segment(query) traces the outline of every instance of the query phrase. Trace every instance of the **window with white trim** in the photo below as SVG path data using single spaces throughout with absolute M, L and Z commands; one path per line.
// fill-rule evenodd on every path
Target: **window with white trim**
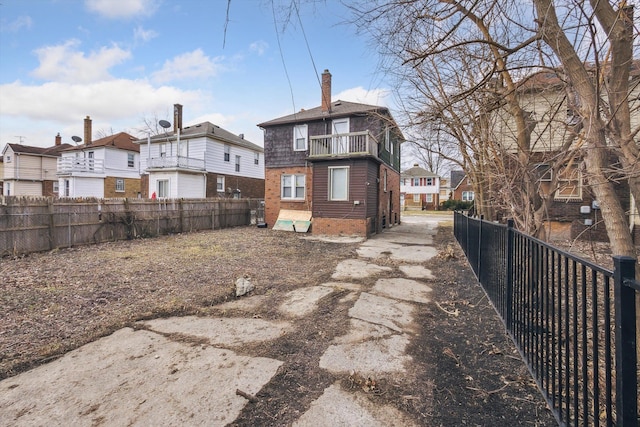
M 166 157 L 166 144 L 162 143 L 159 148 L 160 153 L 160 157 Z
M 428 203 L 432 203 L 433 201 L 433 194 L 427 194 L 426 197 L 426 202 Z
M 5 158 L 4 162 L 7 163 L 11 163 L 12 159 L 11 161 L 11 157 L 12 156 L 9 155 L 5 156 Z
M 157 183 L 157 197 L 160 198 L 168 198 L 169 196 L 169 181 L 168 179 L 164 179 L 162 180 L 158 180 Z
M 225 190 L 225 177 L 223 176 L 217 176 L 217 184 L 216 182 L 217 187 L 216 187 L 218 192 L 224 192 Z
M 281 177 L 281 199 L 290 200 L 304 200 L 305 196 L 306 174 L 283 174 Z
M 237 155 L 235 157 L 235 170 L 236 172 L 240 172 L 240 166 L 241 156 Z
M 54 181 L 53 184 L 53 193 L 57 194 L 59 191 L 59 183 L 58 181 Z
M 579 164 L 574 161 L 560 168 L 558 172 L 558 188 L 555 193 L 555 199 L 582 199 L 582 179 Z
M 230 162 L 230 146 L 226 144 L 225 143 L 224 150 L 224 161 L 226 162 Z
M 414 178 L 413 180 L 413 184 L 411 185 L 416 186 L 420 186 L 420 179 L 418 178 Z
M 420 201 L 420 194 L 413 194 L 413 202 L 415 203 L 419 203 Z
M 386 192 L 387 192 L 387 180 L 388 176 L 387 171 L 388 173 L 387 169 L 384 169 L 383 176 L 383 191 Z
M 472 191 L 463 191 L 462 194 L 462 201 L 473 201 L 474 199 L 474 192 Z
M 133 153 L 128 153 L 127 156 L 127 167 L 130 168 L 134 168 L 135 166 L 135 157 Z
M 303 151 L 307 150 L 308 131 L 308 127 L 305 123 L 304 125 L 298 125 L 294 126 L 293 133 L 293 151 Z
M 115 191 L 118 192 L 125 192 L 125 180 L 123 179 L 116 179 L 115 184 Z
M 349 167 L 329 167 L 329 200 L 334 201 L 349 201 Z
M 260 154 L 257 152 L 255 152 L 254 155 L 254 163 L 255 165 L 259 165 Z
M 432 177 L 427 177 L 426 180 L 426 184 L 427 186 L 431 186 L 435 185 L 434 178 Z
M 69 197 L 70 195 L 70 181 L 69 179 L 65 179 L 64 182 L 64 192 L 63 196 L 65 197 Z

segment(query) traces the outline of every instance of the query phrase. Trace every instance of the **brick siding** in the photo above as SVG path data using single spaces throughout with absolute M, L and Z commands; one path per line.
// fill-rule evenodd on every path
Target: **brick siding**
M 274 225 L 281 209 L 312 211 L 312 167 L 301 167 L 275 168 L 266 168 L 265 173 L 265 184 L 264 188 L 265 208 L 265 221 L 270 228 Z M 285 201 L 281 200 L 281 176 L 284 174 L 306 174 L 306 189 L 305 200 L 301 201 Z
M 104 198 L 137 198 L 139 193 L 141 194 L 141 179 L 135 178 L 128 178 L 106 177 L 104 181 Z M 124 179 L 125 188 L 124 192 L 115 192 L 116 184 L 116 179 Z

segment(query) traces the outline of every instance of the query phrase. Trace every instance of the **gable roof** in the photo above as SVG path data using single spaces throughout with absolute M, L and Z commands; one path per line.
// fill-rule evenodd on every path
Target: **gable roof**
M 6 151 L 7 147 L 10 147 L 14 153 L 42 156 L 58 157 L 62 151 L 71 147 L 72 148 L 73 146 L 66 143 L 45 148 L 12 143 L 8 143 L 3 151 Z
M 258 124 L 259 127 L 266 127 L 283 124 L 304 122 L 309 121 L 330 118 L 338 118 L 358 114 L 375 112 L 382 113 L 389 113 L 386 107 L 337 100 L 332 103 L 330 111 L 323 111 L 321 106 L 316 107 L 308 110 L 302 110 L 296 113 L 278 118 Z
M 452 171 L 451 172 L 451 188 L 453 189 L 457 188 L 464 179 L 466 177 L 466 173 L 462 170 L 454 170 Z
M 102 138 L 91 142 L 92 143 L 76 146 L 71 146 L 64 151 L 83 151 L 87 149 L 102 147 L 114 147 L 123 150 L 139 152 L 140 148 L 139 145 L 132 143 L 136 138 L 125 132 L 119 132 L 119 133 Z
M 409 169 L 408 169 L 401 173 L 401 177 L 403 178 L 422 177 L 438 177 L 438 175 L 423 168 L 418 166 L 419 165 L 413 165 L 415 166 Z
M 185 127 L 180 131 L 180 140 L 191 139 L 198 137 L 207 137 L 249 149 L 255 151 L 264 152 L 263 148 L 247 140 L 242 136 L 234 134 L 210 122 L 206 121 L 198 124 Z M 152 142 L 158 142 L 177 139 L 177 135 L 173 134 L 159 134 L 151 137 Z M 137 145 L 146 143 L 146 139 L 138 139 L 134 141 Z

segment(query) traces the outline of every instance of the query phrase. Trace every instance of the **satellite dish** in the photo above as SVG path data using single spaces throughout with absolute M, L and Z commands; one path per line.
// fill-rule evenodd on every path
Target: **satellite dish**
M 78 136 L 75 136 L 75 135 L 70 138 L 77 144 L 81 142 L 82 140 L 83 139 Z
M 165 120 L 160 120 L 158 123 L 161 127 L 166 129 L 170 127 L 171 127 L 171 123 Z

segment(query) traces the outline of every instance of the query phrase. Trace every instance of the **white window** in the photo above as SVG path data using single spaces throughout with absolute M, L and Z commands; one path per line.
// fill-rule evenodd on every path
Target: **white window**
M 125 180 L 123 179 L 116 179 L 115 184 L 115 191 L 118 192 L 124 192 L 125 190 Z
M 426 202 L 428 203 L 432 203 L 433 201 L 433 194 L 427 194 L 426 197 Z
M 579 165 L 575 161 L 562 167 L 558 172 L 558 188 L 555 194 L 555 199 L 582 199 L 581 185 L 582 179 Z
M 64 181 L 64 192 L 63 196 L 65 197 L 69 197 L 70 195 L 70 180 L 66 179 Z
M 392 153 L 391 143 L 390 136 L 390 130 L 389 126 L 385 126 L 385 147 L 386 151 Z
M 386 192 L 387 192 L 387 180 L 388 176 L 387 173 L 387 169 L 384 169 L 383 178 L 383 191 Z
M 553 176 L 553 172 L 549 165 L 547 164 L 537 164 L 535 167 L 534 172 L 540 182 L 551 182 Z
M 223 176 L 218 176 L 217 179 L 217 191 L 220 192 L 224 192 L 225 190 L 225 177 Z
M 434 182 L 434 178 L 430 177 L 429 177 L 427 178 L 426 179 L 426 184 L 427 186 L 431 186 L 435 185 Z
M 235 170 L 236 172 L 240 172 L 240 164 L 241 156 L 236 155 L 235 158 Z
M 229 145 L 225 145 L 224 148 L 224 161 L 226 162 L 230 162 L 230 147 Z
M 257 152 L 255 152 L 254 155 L 254 163 L 255 165 L 259 165 L 260 154 Z
M 281 198 L 284 199 L 300 200 L 304 200 L 305 196 L 305 187 L 306 175 L 302 174 L 292 175 L 286 174 L 281 176 Z
M 54 181 L 53 184 L 53 193 L 57 194 L 59 191 L 59 183 L 58 181 Z
M 89 170 L 92 171 L 94 170 L 94 153 L 93 151 L 89 151 L 88 153 L 87 151 L 88 164 Z
M 168 198 L 169 196 L 169 181 L 170 180 L 167 179 L 163 180 L 158 180 L 157 183 L 157 197 L 160 198 Z
M 419 203 L 420 201 L 420 194 L 414 194 L 413 197 L 413 202 L 415 203 Z
M 472 191 L 463 191 L 462 194 L 462 201 L 473 201 L 474 199 L 474 192 Z
M 6 156 L 4 161 L 7 163 L 11 163 L 11 156 L 8 155 Z
M 304 125 L 298 125 L 294 126 L 293 135 L 293 147 L 294 151 L 303 151 L 307 150 L 308 128 L 306 124 Z
M 133 153 L 128 153 L 127 156 L 127 167 L 130 168 L 134 168 L 135 166 L 135 158 Z
M 414 178 L 413 181 L 413 186 L 420 186 L 420 179 L 418 178 Z
M 164 144 L 160 144 L 159 151 L 160 149 L 160 157 L 166 157 L 166 144 L 162 143 Z
M 329 200 L 336 201 L 345 201 L 349 200 L 349 167 L 329 167 Z
M 12 195 L 11 194 L 11 184 L 10 182 L 6 182 L 4 185 L 6 190 L 4 191 L 6 191 L 5 195 L 8 196 Z

